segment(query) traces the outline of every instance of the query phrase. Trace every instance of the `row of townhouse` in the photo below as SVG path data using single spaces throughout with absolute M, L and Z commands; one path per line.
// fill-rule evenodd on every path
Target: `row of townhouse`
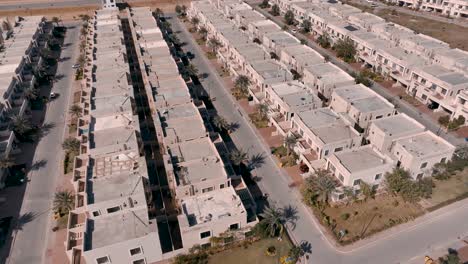
M 468 2 L 461 0 L 385 0 L 386 2 L 396 4 L 400 6 L 407 7 L 416 10 L 420 10 L 428 12 L 431 12 L 449 17 L 461 18 L 464 19 L 468 18 Z
M 271 4 L 278 4 L 283 13 L 291 9 L 298 21 L 309 20 L 312 25 L 312 34 L 318 36 L 327 35 L 333 44 L 341 39 L 349 38 L 355 43 L 357 50 L 357 60 L 367 67 L 406 88 L 407 93 L 433 109 L 448 114 L 452 119 L 462 116 L 468 121 L 468 105 L 465 100 L 468 87 L 468 53 L 458 49 L 451 49 L 447 43 L 413 31 L 397 24 L 387 22 L 381 18 L 340 2 L 320 2 L 276 0 Z
M 236 174 L 231 166 L 227 148 L 220 135 L 215 132 L 209 123 L 210 114 L 201 100 L 192 100 L 191 93 L 195 93 L 193 83 L 186 84 L 178 71 L 178 67 L 171 54 L 176 54 L 174 47 L 168 47 L 164 38 L 165 34 L 157 27 L 156 22 L 149 8 L 133 8 L 132 13 L 139 45 L 142 53 L 142 61 L 146 69 L 146 77 L 153 97 L 154 109 L 153 119 L 168 183 L 168 188 L 179 210 L 172 215 L 177 218 L 184 251 L 186 251 L 196 245 L 210 245 L 210 238 L 219 236 L 229 231 L 235 236 L 243 237 L 248 230 L 258 222 L 256 215 L 256 207 L 254 200 L 241 176 Z
M 76 191 L 75 208 L 69 216 L 66 250 L 71 263 L 152 263 L 173 257 L 177 254 L 186 252 L 195 245 L 209 244 L 212 237 L 230 232 L 241 239 L 257 221 L 255 203 L 241 176 L 235 174 L 229 162 L 226 145 L 207 123 L 208 113 L 203 103 L 192 101 L 190 89 L 180 75 L 177 64 L 171 56 L 172 48 L 168 46 L 149 8 L 134 8 L 121 13 L 113 6 L 97 11 L 86 38 L 87 44 L 86 53 L 88 61 L 85 66 L 82 96 L 83 114 L 79 121 L 78 137 L 81 142 L 80 155 L 74 160 L 73 183 Z M 127 20 L 136 54 L 128 54 L 124 43 L 129 41 L 129 37 L 124 38 Z M 129 63 L 141 67 L 142 86 L 130 69 Z M 153 123 L 156 131 L 151 131 L 148 121 Z M 149 104 L 149 113 L 144 101 Z M 153 136 L 155 140 L 148 141 Z
M 218 57 L 234 76 L 241 74 L 250 77 L 252 84 L 250 90 L 254 103 L 262 102 L 269 105 L 269 123 L 276 128 L 276 133 L 286 136 L 293 135 L 298 140 L 294 149 L 299 156 L 299 163 L 307 165 L 310 172 L 319 169 L 329 169 L 341 185 L 354 187 L 359 193 L 359 182 L 365 181 L 378 188 L 385 175 L 397 166 L 408 170 L 414 179 L 431 176 L 431 169 L 436 163 L 450 160 L 456 148 L 427 130 L 423 126 L 407 116 L 396 111 L 394 106 L 385 99 L 364 85 L 355 83 L 354 78 L 334 65 L 324 60 L 318 53 L 306 46 L 297 44 L 294 37 L 286 33 L 281 34 L 281 29 L 275 28 L 263 17 L 259 17 L 257 21 L 250 21 L 247 27 L 240 27 L 233 12 L 246 4 L 235 1 L 222 1 L 193 1 L 188 16 L 199 18 L 202 22 L 198 25 L 209 29 L 209 35 L 221 40 L 222 46 L 218 51 Z M 300 81 L 286 78 L 288 72 L 295 72 L 302 76 Z M 336 200 L 343 198 L 342 189 L 338 189 L 334 196 Z M 258 54 L 250 57 L 241 56 L 248 45 L 250 54 Z M 275 61 L 264 54 L 273 53 L 280 54 Z M 288 35 L 292 39 L 285 41 L 286 37 L 274 38 Z M 278 46 L 271 46 L 277 41 L 282 44 Z M 242 8 L 244 16 L 248 13 Z M 221 11 L 230 9 L 230 13 Z
M 7 158 L 11 155 L 19 153 L 20 149 L 18 148 L 15 136 L 12 130 L 11 116 L 23 116 L 27 112 L 29 104 L 24 95 L 25 90 L 35 85 L 35 79 L 33 71 L 40 63 L 39 49 L 44 46 L 46 41 L 44 35 L 46 24 L 43 18 L 39 16 L 33 16 L 24 18 L 16 17 L 15 19 L 7 18 L 0 18 L 0 125 L 0 158 Z M 8 174 L 7 169 L 0 169 L 0 188 L 4 188 L 4 181 Z

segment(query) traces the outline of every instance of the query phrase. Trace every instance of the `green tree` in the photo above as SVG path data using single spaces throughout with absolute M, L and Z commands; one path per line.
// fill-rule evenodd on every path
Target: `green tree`
M 74 197 L 73 195 L 70 191 L 64 190 L 55 193 L 53 203 L 53 208 L 55 212 L 59 212 L 62 214 L 66 214 L 74 208 Z
M 267 119 L 269 108 L 270 107 L 266 104 L 264 103 L 260 103 L 262 104 L 257 105 L 257 112 L 261 118 L 262 119 L 264 120 Z
M 11 167 L 17 164 L 15 162 L 12 158 L 8 157 L 2 157 L 4 158 L 0 158 L 0 169 L 6 169 Z
M 200 21 L 197 17 L 192 17 L 191 22 L 195 28 L 197 27 Z
M 12 125 L 13 130 L 15 134 L 21 136 L 19 137 L 24 136 L 32 130 L 32 126 L 30 120 L 23 116 L 15 115 L 11 117 Z
M 351 74 L 355 79 L 355 83 L 358 84 L 362 84 L 368 87 L 372 86 L 372 82 L 364 73 L 360 72 L 360 73 L 356 75 L 355 73 Z
M 388 191 L 395 194 L 400 192 L 410 181 L 410 177 L 409 172 L 401 168 L 396 168 L 391 172 L 387 172 L 385 175 L 385 180 L 384 182 L 386 187 Z
M 277 233 L 279 238 L 280 237 L 281 237 L 283 233 L 284 229 L 283 223 L 285 222 L 284 211 L 273 206 L 269 206 L 271 207 L 266 207 L 262 213 L 258 215 L 264 219 L 260 220 L 265 223 L 267 232 L 270 234 L 270 237 L 274 237 Z
M 207 40 L 208 32 L 206 28 L 204 27 L 200 27 L 198 32 L 202 38 L 204 42 L 205 41 Z
M 78 118 L 82 116 L 82 114 L 83 108 L 80 106 L 76 104 L 74 104 L 70 107 L 69 112 L 72 116 L 73 117 Z
M 211 37 L 208 41 L 208 46 L 212 48 L 212 52 L 215 53 L 216 53 L 218 49 L 222 46 L 221 42 L 216 38 L 215 37 Z
M 76 155 L 78 155 L 80 151 L 80 146 L 81 144 L 79 140 L 75 138 L 66 138 L 62 144 L 62 148 L 66 151 L 72 153 L 73 153 Z
M 234 84 L 235 88 L 239 90 L 243 95 L 247 95 L 248 93 L 248 87 L 250 86 L 251 82 L 249 78 L 247 76 L 243 75 L 239 75 L 236 79 Z
M 213 123 L 215 127 L 222 131 L 223 130 L 227 130 L 229 129 L 229 125 L 228 123 L 222 116 L 216 115 L 217 116 L 213 117 Z
M 89 15 L 85 14 L 83 15 L 79 15 L 79 16 L 83 22 L 86 22 L 90 20 L 91 18 Z
M 355 61 L 356 49 L 354 42 L 349 38 L 344 38 L 346 39 L 341 39 L 337 41 L 333 48 L 337 52 L 337 56 L 341 58 L 346 62 L 350 63 Z
M 291 152 L 291 151 L 296 143 L 297 142 L 297 138 L 293 135 L 292 134 L 287 136 L 284 139 L 284 144 L 287 149 L 287 156 L 289 156 Z
M 232 150 L 230 153 L 230 159 L 234 166 L 239 166 L 244 162 L 248 160 L 247 153 L 245 152 L 241 149 Z
M 293 260 L 289 263 L 297 263 L 300 257 L 304 255 L 304 250 L 299 246 L 294 245 L 290 250 L 289 249 L 288 256 Z
M 311 31 L 312 27 L 312 23 L 308 20 L 304 19 L 302 23 L 301 24 L 301 29 L 302 33 L 309 33 Z
M 330 197 L 332 193 L 336 188 L 336 184 L 335 180 L 328 170 L 319 169 L 313 175 L 306 179 L 303 188 L 302 192 L 305 200 L 308 204 L 315 204 L 323 209 L 328 204 Z
M 24 95 L 27 100 L 32 101 L 36 100 L 38 98 L 39 94 L 39 90 L 32 86 L 30 87 L 29 87 L 24 91 Z
M 183 254 L 177 255 L 174 259 L 172 263 L 175 264 L 208 264 L 209 256 L 206 252 L 200 250 L 200 251 L 187 254 Z
M 155 13 L 155 14 L 158 18 L 164 15 L 163 11 L 159 8 L 156 8 Z
M 175 12 L 176 12 L 178 16 L 181 16 L 182 12 L 182 6 L 178 5 L 176 5 L 175 8 Z
M 287 25 L 293 25 L 295 21 L 294 17 L 294 13 L 290 10 L 289 10 L 285 13 L 284 18 L 284 20 Z
M 318 37 L 317 42 L 322 48 L 326 48 L 326 49 L 330 47 L 331 45 L 331 39 L 327 33 L 324 33 L 324 34 Z
M 269 6 L 269 1 L 267 0 L 263 0 L 261 4 L 258 6 L 263 9 L 270 7 Z
M 280 14 L 280 9 L 278 5 L 276 4 L 274 4 L 271 9 L 271 14 L 274 16 L 279 16 Z
M 189 65 L 185 67 L 185 71 L 188 76 L 198 76 L 198 70 L 193 64 L 189 64 Z
M 375 192 L 376 191 L 372 188 L 373 187 L 364 181 L 362 179 L 360 182 L 360 188 L 361 192 L 364 197 L 364 200 L 367 200 L 369 198 L 374 198 Z
M 54 24 L 55 23 L 56 26 L 58 26 L 60 21 L 61 21 L 60 18 L 59 18 L 55 16 L 54 17 L 53 16 L 51 20 Z

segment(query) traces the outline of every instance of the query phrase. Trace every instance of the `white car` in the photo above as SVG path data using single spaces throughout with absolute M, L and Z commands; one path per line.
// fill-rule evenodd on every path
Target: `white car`
M 79 64 L 75 64 L 71 67 L 74 69 L 80 68 L 80 65 Z
M 297 30 L 295 29 L 290 30 L 293 32 L 291 33 L 295 33 L 293 34 L 297 33 Z

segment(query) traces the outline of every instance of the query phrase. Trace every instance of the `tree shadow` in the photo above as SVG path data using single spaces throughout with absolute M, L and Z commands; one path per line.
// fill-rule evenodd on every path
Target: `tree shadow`
M 232 122 L 228 124 L 228 130 L 232 132 L 234 132 L 238 129 L 240 128 L 240 124 L 237 122 Z
M 66 43 L 62 45 L 63 48 L 68 47 L 72 45 L 72 43 Z
M 299 219 L 297 207 L 294 207 L 290 205 L 288 205 L 283 208 L 283 216 L 285 220 L 286 224 L 289 224 L 293 231 L 295 229 L 297 220 Z
M 34 220 L 38 215 L 37 213 L 29 212 L 26 213 L 20 216 L 19 217 L 16 222 L 16 225 L 12 228 L 15 230 L 23 230 L 23 227 L 28 223 Z
M 203 73 L 199 75 L 200 78 L 205 79 L 209 76 L 209 73 Z
M 38 141 L 49 133 L 51 129 L 55 128 L 55 123 L 45 123 L 41 125 L 43 126 L 38 126 L 32 130 L 32 137 L 33 139 Z
M 66 76 L 63 74 L 57 74 L 56 76 L 55 74 L 54 80 L 57 81 L 58 81 L 64 78 Z
M 258 154 L 252 155 L 252 156 L 249 161 L 248 166 L 248 167 L 250 170 L 261 167 L 265 162 L 265 158 L 262 152 Z
M 306 254 L 312 254 L 312 246 L 310 242 L 306 241 L 301 241 L 299 245 L 299 246 L 305 255 Z
M 33 171 L 39 170 L 39 169 L 44 167 L 47 163 L 47 160 L 38 160 L 40 161 L 36 161 L 33 165 L 32 163 L 30 170 Z
M 72 58 L 68 56 L 66 57 L 61 58 L 57 61 L 62 62 L 67 61 L 71 59 Z

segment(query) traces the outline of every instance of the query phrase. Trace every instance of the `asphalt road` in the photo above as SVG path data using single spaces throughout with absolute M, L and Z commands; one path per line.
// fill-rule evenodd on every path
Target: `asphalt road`
M 46 1 L 26 2 L 22 3 L 19 1 L 16 3 L 7 2 L 5 3 L 0 2 L 0 10 L 5 11 L 9 10 L 24 9 L 34 9 L 55 8 L 59 8 L 79 6 L 94 5 L 98 5 L 101 3 L 100 0 L 66 0 L 62 1 L 58 0 L 54 0 L 50 1 Z
M 379 84 L 374 82 L 370 88 L 394 104 L 398 111 L 405 113 L 422 124 L 428 129 L 453 144 L 453 145 L 460 146 L 466 145 L 466 142 L 461 138 L 456 137 L 452 134 L 446 133 L 436 121 L 426 114 L 421 112 L 405 101 L 393 95 L 385 88 Z M 307 39 L 303 34 L 289 31 L 289 33 L 300 39 L 307 40 L 307 45 L 314 49 L 323 56 L 326 55 L 333 64 L 348 72 L 356 72 L 351 66 L 337 58 L 328 50 L 321 47 L 316 43 Z M 285 25 L 281 17 L 274 17 L 265 10 L 261 9 L 257 5 L 252 5 L 252 7 L 282 27 Z
M 77 26 L 74 28 L 68 28 L 64 43 L 71 43 L 71 45 L 63 48 L 61 58 L 69 57 L 70 59 L 59 62 L 57 75 L 64 75 L 64 77 L 58 80 L 53 86 L 52 91 L 58 93 L 60 96 L 48 104 L 44 123 L 56 125 L 39 141 L 33 160 L 33 164 L 40 161 L 46 161 L 45 165 L 29 172 L 28 177 L 30 180 L 27 185 L 25 194 L 20 212 L 20 217 L 29 214 L 33 215 L 32 219 L 23 225 L 14 235 L 9 257 L 6 263 L 16 264 L 45 263 L 44 259 L 48 236 L 51 229 L 52 212 L 51 208 L 54 195 L 56 189 L 57 179 L 62 173 L 61 159 L 64 155 L 61 146 L 64 136 L 66 115 L 69 107 L 70 93 L 74 76 L 72 66 L 75 62 L 78 54 L 79 32 L 80 28 L 78 23 L 65 23 L 65 26 Z
M 276 165 L 269 150 L 253 128 L 244 117 L 246 115 L 237 104 L 224 86 L 222 81 L 192 37 L 178 19 L 174 18 L 169 20 L 172 24 L 174 32 L 180 31 L 179 38 L 181 42 L 185 42 L 184 50 L 192 52 L 196 56 L 191 62 L 198 68 L 200 73 L 208 73 L 207 78 L 203 79 L 202 83 L 209 91 L 211 97 L 217 97 L 213 103 L 218 113 L 229 122 L 235 122 L 239 124 L 239 128 L 230 135 L 237 147 L 248 151 L 249 155 L 253 155 L 262 153 L 265 158 L 263 165 L 256 169 L 256 175 L 260 178 L 259 187 L 264 193 L 268 193 L 271 201 L 279 207 L 290 206 L 296 210 L 298 218 L 290 232 L 294 240 L 299 243 L 309 244 L 311 249 L 308 260 L 303 262 L 318 264 L 331 264 L 348 263 L 352 264 L 373 263 L 385 264 L 389 263 L 405 263 L 414 258 L 423 258 L 428 251 L 445 246 L 448 242 L 456 240 L 459 235 L 466 234 L 468 230 L 468 201 L 462 201 L 425 216 L 416 221 L 414 228 L 407 228 L 401 233 L 394 229 L 389 233 L 383 233 L 375 238 L 375 242 L 370 242 L 360 248 L 356 246 L 338 249 L 331 245 L 322 234 L 309 210 L 304 206 L 297 191 L 288 187 L 289 177 L 280 169 Z

